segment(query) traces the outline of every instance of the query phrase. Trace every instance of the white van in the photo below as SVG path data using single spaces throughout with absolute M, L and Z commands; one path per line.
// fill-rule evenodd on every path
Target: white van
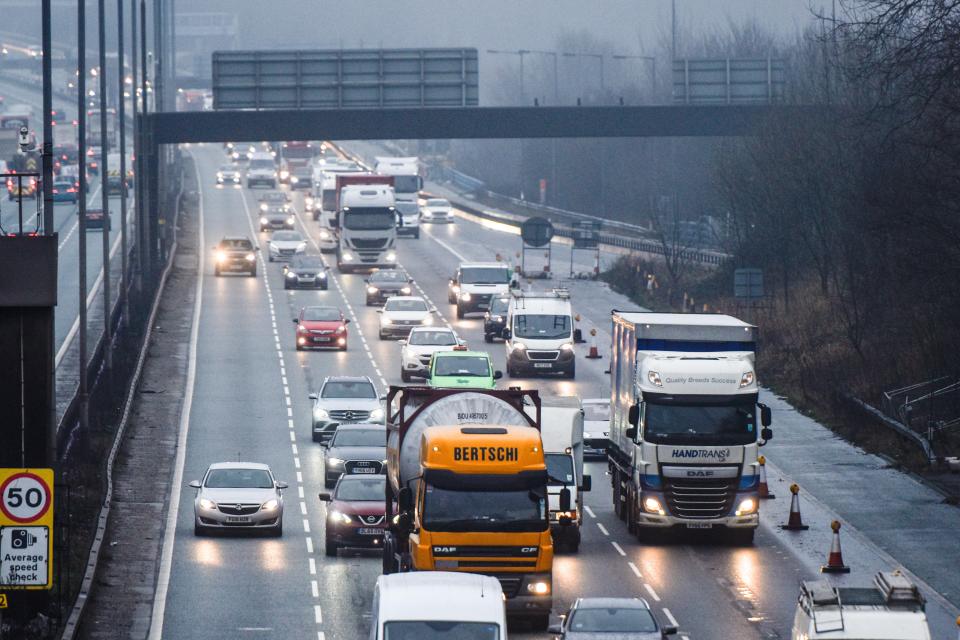
M 468 638 L 472 640 L 507 640 L 507 628 L 503 593 L 499 581 L 491 576 L 465 573 L 425 571 L 382 575 L 377 579 L 372 604 L 373 619 L 369 636 L 370 640 L 446 640 L 454 638 Z
M 501 334 L 505 340 L 508 376 L 513 377 L 538 373 L 561 373 L 571 379 L 575 377 L 575 356 L 573 334 L 574 319 L 569 293 L 566 289 L 555 289 L 549 292 L 514 291 L 508 308 L 505 326 Z

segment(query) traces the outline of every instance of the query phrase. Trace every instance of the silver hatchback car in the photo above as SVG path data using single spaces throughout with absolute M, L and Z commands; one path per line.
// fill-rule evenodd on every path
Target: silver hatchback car
M 287 483 L 277 481 L 267 465 L 258 463 L 236 462 L 213 463 L 207 470 L 202 481 L 191 481 L 188 486 L 197 489 L 194 503 L 195 521 L 195 535 L 202 535 L 212 530 L 243 529 L 266 530 L 276 536 L 282 536 L 283 500 L 281 490 L 287 488 Z

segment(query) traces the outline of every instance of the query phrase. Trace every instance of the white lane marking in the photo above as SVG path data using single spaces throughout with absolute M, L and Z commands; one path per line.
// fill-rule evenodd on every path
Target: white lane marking
M 302 484 L 303 482 L 303 480 L 302 473 L 299 471 L 296 472 L 297 482 Z
M 306 545 L 308 553 L 309 554 L 314 554 L 312 538 L 308 536 L 307 538 L 306 536 Z
M 462 262 L 469 262 L 469 260 L 445 242 L 441 240 L 431 232 L 427 229 L 423 229 L 424 232 L 436 242 L 456 257 Z
M 300 501 L 300 505 L 301 515 L 307 516 L 307 510 L 305 502 Z
M 318 582 L 315 580 L 311 580 L 311 590 L 313 598 L 319 598 L 319 591 Z M 313 562 L 313 559 L 310 560 Z
M 300 464 L 300 460 L 297 456 L 294 460 L 295 467 L 298 469 L 300 469 L 301 465 Z
M 625 552 L 619 544 L 615 541 L 611 541 L 612 545 L 621 556 L 626 556 Z
M 282 383 L 285 387 L 285 389 L 288 385 L 288 380 L 285 374 L 282 370 L 281 374 L 282 378 Z
M 316 563 L 314 558 L 309 558 L 309 571 L 311 575 L 316 575 Z
M 600 530 L 605 536 L 609 536 L 609 533 L 602 523 L 597 523 L 597 525 Z
M 651 597 L 657 602 L 661 602 L 661 599 L 654 589 L 647 583 L 642 584 Z
M 197 352 L 202 301 L 205 257 L 203 194 L 203 188 L 197 163 L 194 162 L 198 193 L 198 272 L 195 297 L 195 303 L 188 352 L 188 367 L 183 404 L 181 408 L 178 443 L 163 543 L 160 565 L 154 598 L 149 640 L 161 640 L 167 594 L 169 588 L 173 551 L 178 518 L 181 488 L 185 463 L 186 449 L 196 374 Z
M 325 635 L 323 631 L 318 631 L 318 640 L 325 640 Z M 687 639 L 685 638 L 685 640 L 689 640 Z
M 303 519 L 302 522 L 305 534 L 306 533 L 310 533 L 310 525 L 308 519 Z
M 291 442 L 294 442 L 296 438 L 296 435 L 294 431 L 290 431 L 289 433 Z
M 304 499 L 304 489 L 302 485 L 298 485 L 298 496 L 300 499 Z
M 320 605 L 315 605 L 314 610 L 315 620 L 316 624 L 322 624 L 322 614 Z
M 584 509 L 588 515 L 592 518 L 596 518 L 596 516 L 592 509 L 588 506 L 584 505 Z
M 633 572 L 638 578 L 642 578 L 642 575 L 640 571 L 634 562 L 630 561 L 628 565 Z
M 292 452 L 295 456 L 298 455 L 298 448 L 296 444 L 291 444 Z
M 663 606 L 662 610 L 664 614 L 672 625 L 678 627 L 679 623 L 669 609 Z
M 294 428 L 294 422 L 292 419 L 288 419 L 288 426 L 292 431 Z

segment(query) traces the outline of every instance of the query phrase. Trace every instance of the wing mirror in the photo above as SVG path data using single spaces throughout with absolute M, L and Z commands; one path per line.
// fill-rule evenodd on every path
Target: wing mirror
M 757 403 L 761 411 L 761 426 L 767 427 L 771 425 L 772 421 L 772 413 L 770 409 L 767 405 L 761 403 Z
M 569 511 L 571 508 L 571 493 L 568 487 L 564 487 L 560 490 L 559 497 L 559 511 Z
M 404 340 L 402 339 L 398 341 L 398 343 L 401 347 L 406 346 L 407 342 L 407 340 Z
M 286 489 L 289 487 L 288 482 L 278 481 L 276 483 L 276 488 L 281 490 Z
M 309 395 L 308 393 L 308 398 L 312 400 L 316 400 L 318 397 L 317 393 L 310 393 Z
M 630 427 L 625 430 L 624 435 L 632 441 L 635 441 L 637 434 L 637 427 Z
M 408 487 L 404 487 L 399 491 L 398 498 L 398 507 L 401 512 L 409 512 L 413 507 L 413 495 L 411 489 Z
M 661 627 L 661 632 L 663 636 L 672 635 L 676 635 L 678 632 L 678 627 L 671 625 Z
M 318 496 L 319 500 L 325 502 L 330 502 L 332 499 L 331 494 L 326 492 L 322 492 L 318 494 Z
M 201 488 L 201 482 L 197 480 L 193 480 L 188 483 L 188 486 L 192 488 L 199 489 Z
M 295 317 L 291 319 L 294 324 L 299 324 L 299 319 Z
M 580 490 L 584 492 L 589 492 L 592 488 L 592 477 L 589 475 L 584 475 L 581 482 Z
M 343 320 L 343 324 L 346 325 L 351 323 L 352 322 L 351 319 L 347 318 L 344 318 Z

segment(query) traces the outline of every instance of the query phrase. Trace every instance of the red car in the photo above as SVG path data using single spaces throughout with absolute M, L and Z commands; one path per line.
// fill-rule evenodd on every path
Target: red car
M 340 547 L 382 548 L 385 514 L 385 489 L 386 475 L 343 475 L 332 493 L 319 493 L 320 500 L 328 503 L 325 533 L 325 552 L 327 556 L 336 556 Z
M 306 348 L 317 347 L 336 348 L 346 351 L 348 342 L 347 326 L 350 322 L 338 308 L 330 306 L 309 306 L 303 308 L 298 317 L 292 319 L 297 324 L 296 335 L 296 347 L 298 351 Z

